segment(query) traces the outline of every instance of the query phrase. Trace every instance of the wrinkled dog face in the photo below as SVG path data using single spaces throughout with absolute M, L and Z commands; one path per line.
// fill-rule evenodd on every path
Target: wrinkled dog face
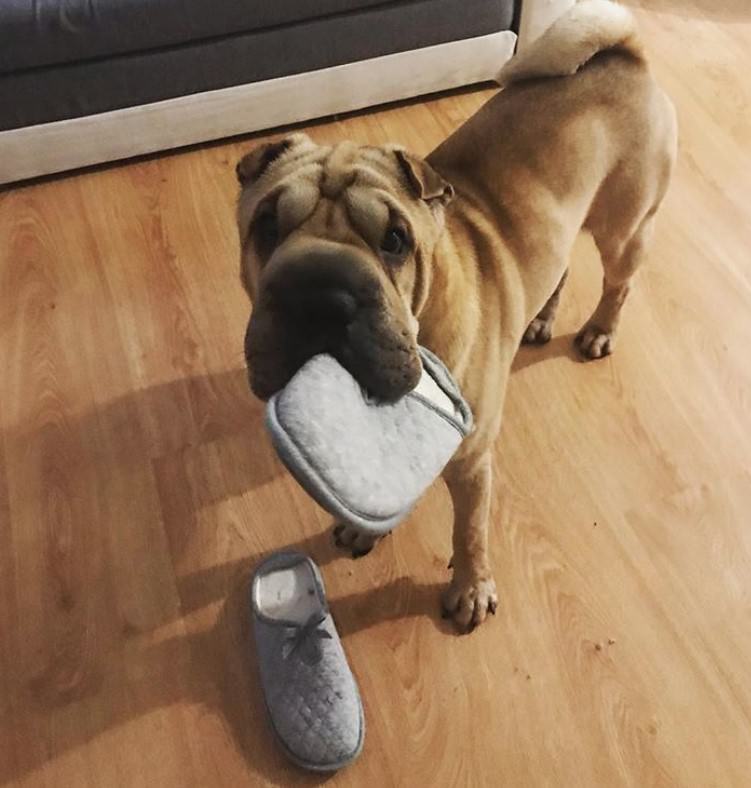
M 421 370 L 417 350 L 417 316 L 428 295 L 432 251 L 443 227 L 443 210 L 454 190 L 423 161 L 395 147 L 376 148 L 345 143 L 332 147 L 318 146 L 301 133 L 275 143 L 265 144 L 247 154 L 236 167 L 242 189 L 238 207 L 242 281 L 254 305 L 244 341 L 251 388 L 263 400 L 280 390 L 306 361 L 319 352 L 331 353 L 371 394 L 384 399 L 397 399 L 416 385 Z

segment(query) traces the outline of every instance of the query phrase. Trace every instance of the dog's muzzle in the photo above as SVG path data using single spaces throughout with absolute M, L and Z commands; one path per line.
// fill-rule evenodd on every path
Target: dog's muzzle
M 379 276 L 355 251 L 325 241 L 320 247 L 280 259 L 270 261 L 261 278 L 259 299 L 253 310 L 245 339 L 245 352 L 252 390 L 264 400 L 282 388 L 307 360 L 320 353 L 331 353 L 370 393 L 389 401 L 400 397 L 416 385 L 421 370 L 415 342 L 403 315 L 395 315 L 389 306 Z

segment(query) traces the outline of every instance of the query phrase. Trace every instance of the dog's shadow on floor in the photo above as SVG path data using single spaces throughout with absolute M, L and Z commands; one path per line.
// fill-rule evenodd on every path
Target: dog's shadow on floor
M 544 345 L 521 345 L 516 354 L 511 367 L 512 374 L 520 372 L 539 363 L 557 358 L 567 358 L 574 362 L 581 363 L 583 360 L 574 346 L 575 333 L 556 335 Z
M 75 663 L 77 674 L 97 676 L 95 681 L 60 690 L 69 680 L 67 663 L 50 650 L 41 677 L 33 666 L 19 666 L 11 678 L 12 702 L 30 709 L 19 730 L 43 726 L 38 745 L 18 747 L 9 758 L 0 758 L 0 783 L 20 778 L 71 750 L 88 744 L 97 736 L 157 710 L 199 704 L 214 714 L 215 724 L 226 725 L 248 769 L 275 784 L 315 784 L 326 777 L 308 776 L 288 764 L 268 729 L 253 656 L 248 589 L 252 569 L 274 549 L 297 549 L 313 557 L 322 567 L 338 559 L 349 560 L 335 548 L 321 518 L 306 523 L 307 534 L 320 523 L 320 533 L 303 540 L 276 538 L 247 539 L 250 549 L 234 542 L 234 557 L 205 567 L 201 550 L 210 549 L 214 557 L 216 518 L 210 507 L 237 498 L 239 518 L 259 515 L 268 529 L 268 504 L 290 492 L 283 468 L 263 434 L 264 407 L 249 394 L 244 369 L 184 378 L 132 392 L 76 416 L 67 426 L 64 456 L 58 443 L 48 441 L 40 448 L 54 465 L 72 453 L 78 460 L 62 465 L 69 488 L 85 497 L 87 490 L 110 490 L 108 533 L 127 533 L 141 508 L 132 505 L 131 479 L 155 479 L 178 602 L 171 613 L 162 605 L 157 619 L 141 625 L 124 624 L 122 634 L 102 638 Z M 451 623 L 440 618 L 440 595 L 449 573 L 437 583 L 417 583 L 407 576 L 368 590 L 330 598 L 331 609 L 343 639 L 395 619 L 425 619 L 447 636 L 456 634 Z M 89 600 L 72 619 L 106 632 L 123 611 L 85 584 L 75 589 L 78 599 Z M 576 358 L 570 335 L 556 337 L 544 347 L 521 348 L 513 364 L 514 372 L 555 357 Z M 125 538 L 118 542 L 118 566 L 137 565 L 142 558 L 140 540 L 151 537 L 148 528 L 132 542 Z M 89 722 L 57 728 L 52 745 L 44 745 L 49 716 L 64 712 Z M 39 446 L 41 439 L 33 423 L 15 425 L 14 441 Z M 101 529 L 83 523 L 79 540 L 107 539 Z M 243 508 L 251 490 L 259 503 L 257 511 Z M 88 576 L 87 557 L 82 552 L 75 567 Z
M 7 676 L 10 714 L 1 726 L 9 741 L 19 742 L 0 756 L 0 784 L 21 779 L 75 749 L 88 747 L 99 735 L 164 709 L 166 730 L 184 709 L 192 717 L 195 704 L 208 709 L 213 725 L 227 728 L 244 763 L 234 769 L 250 771 L 273 784 L 315 784 L 327 778 L 307 775 L 288 764 L 267 726 L 252 645 L 248 588 L 252 570 L 272 549 L 296 549 L 313 556 L 320 565 L 348 559 L 333 546 L 329 529 L 314 536 L 287 544 L 279 537 L 233 542 L 234 559 L 222 561 L 222 538 L 216 543 L 201 512 L 217 503 L 237 499 L 240 515 L 246 516 L 247 495 L 285 495 L 289 488 L 277 486 L 284 471 L 263 434 L 263 406 L 249 395 L 244 369 L 180 379 L 130 393 L 72 417 L 61 440 L 41 437 L 32 421 L 14 425 L 13 441 L 36 446 L 43 459 L 61 468 L 71 492 L 80 496 L 80 528 L 73 538 L 91 549 L 75 551 L 69 567 L 81 581 L 61 597 L 67 608 L 48 613 L 56 625 L 44 653 L 27 663 L 18 663 Z M 343 639 L 394 619 L 426 618 L 442 632 L 453 633 L 451 623 L 440 619 L 440 583 L 417 583 L 407 577 L 364 591 L 329 597 L 332 611 Z M 154 544 L 154 552 L 167 549 L 175 574 L 164 578 L 140 572 L 144 541 L 155 536 L 150 526 L 127 536 L 138 525 L 132 519 L 144 511 L 154 516 L 149 503 L 131 505 L 141 488 L 131 489 L 131 479 L 148 480 L 154 472 L 167 544 Z M 117 593 L 101 594 L 104 581 L 92 568 L 99 554 L 117 549 L 117 577 L 127 565 L 134 567 L 129 592 L 137 593 L 142 581 L 144 597 L 169 598 L 151 584 L 174 585 L 177 603 L 146 605 L 146 620 L 127 621 L 115 578 L 107 578 Z M 107 529 L 93 518 L 99 498 L 88 491 L 109 491 Z M 201 762 L 220 756 L 198 739 Z M 80 643 L 82 631 L 98 632 L 95 641 Z M 21 518 L 31 518 L 36 510 L 31 500 L 27 511 L 19 509 Z M 71 641 L 61 653 L 57 646 L 63 635 Z M 20 628 L 27 610 L 16 610 Z M 226 746 L 221 757 L 236 757 Z M 114 533 L 124 537 L 108 544 Z M 59 724 L 60 717 L 77 723 Z
M 72 417 L 60 438 L 41 435 L 33 420 L 15 425 L 12 439 L 20 445 L 34 445 L 44 462 L 61 469 L 71 494 L 81 496 L 78 542 L 109 550 L 107 534 L 128 534 L 144 510 L 135 500 L 142 488 L 132 488 L 131 480 L 155 480 L 169 560 L 174 568 L 178 603 L 170 613 L 164 604 L 149 622 L 124 623 L 121 635 L 109 623 L 120 620 L 124 612 L 95 587 L 80 583 L 61 597 L 73 612 L 69 622 L 63 611 L 56 626 L 62 631 L 80 625 L 103 631 L 103 636 L 74 663 L 76 680 L 71 684 L 67 659 L 52 648 L 32 664 L 21 664 L 10 677 L 11 703 L 29 710 L 19 730 L 42 726 L 37 745 L 18 747 L 9 758 L 0 758 L 0 783 L 17 779 L 71 750 L 87 744 L 100 734 L 158 709 L 200 703 L 225 722 L 249 768 L 276 783 L 300 782 L 301 774 L 291 769 L 273 742 L 265 720 L 250 635 L 248 584 L 253 568 L 269 553 L 284 546 L 310 554 L 322 566 L 344 556 L 336 550 L 320 518 L 305 525 L 308 534 L 320 524 L 320 534 L 301 541 L 248 537 L 249 549 L 234 543 L 235 558 L 204 567 L 201 551 L 215 546 L 216 516 L 210 508 L 225 501 L 238 500 L 238 518 L 263 517 L 262 527 L 269 528 L 269 504 L 293 488 L 276 486 L 285 472 L 263 434 L 264 406 L 250 395 L 244 369 L 183 378 L 131 392 Z M 416 583 L 408 577 L 329 600 L 340 634 L 345 638 L 390 620 L 422 617 L 445 634 L 455 634 L 452 624 L 440 618 L 440 594 L 449 572 L 439 583 Z M 558 336 L 542 348 L 522 348 L 514 362 L 515 371 L 557 356 L 575 357 L 570 336 Z M 153 538 L 156 522 L 134 539 L 117 540 L 117 566 L 138 566 L 143 559 L 142 540 Z M 50 746 L 44 745 L 46 727 L 62 709 L 90 722 L 58 729 Z M 109 518 L 106 532 L 95 521 L 97 497 L 87 498 L 91 490 L 107 490 Z M 90 576 L 88 553 L 78 551 L 71 571 Z M 259 504 L 256 510 L 243 508 L 251 490 Z M 301 504 L 313 520 L 315 513 L 299 490 Z M 159 576 L 138 575 L 146 584 L 163 582 Z M 34 502 L 21 517 L 35 519 Z

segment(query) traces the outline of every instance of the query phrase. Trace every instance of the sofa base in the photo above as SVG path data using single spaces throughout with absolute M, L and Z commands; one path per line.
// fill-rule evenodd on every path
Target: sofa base
M 354 110 L 492 79 L 503 63 L 513 55 L 517 36 L 508 30 L 497 33 L 418 49 L 290 76 L 226 88 L 88 116 L 0 132 L 0 184 L 261 130 Z

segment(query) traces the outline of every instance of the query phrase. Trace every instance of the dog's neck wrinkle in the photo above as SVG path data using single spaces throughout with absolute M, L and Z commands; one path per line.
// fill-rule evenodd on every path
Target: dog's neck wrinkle
M 437 354 L 454 374 L 460 374 L 466 364 L 468 349 L 460 339 L 465 334 L 463 327 L 468 319 L 474 322 L 471 305 L 462 304 L 461 294 L 469 291 L 474 262 L 460 258 L 459 249 L 453 237 L 452 223 L 447 216 L 446 227 L 433 252 L 432 260 L 426 262 L 426 267 L 430 269 L 427 294 L 423 307 L 417 316 L 420 327 L 419 341 Z
M 522 299 L 512 299 L 513 294 L 522 291 L 516 266 L 508 264 L 513 253 L 494 224 L 485 213 L 460 197 L 447 210 L 445 230 L 435 249 L 431 269 L 432 273 L 428 297 L 419 319 L 421 329 L 420 341 L 442 358 L 461 384 L 475 354 L 476 346 L 489 342 L 497 346 L 512 346 L 525 326 L 525 305 Z

